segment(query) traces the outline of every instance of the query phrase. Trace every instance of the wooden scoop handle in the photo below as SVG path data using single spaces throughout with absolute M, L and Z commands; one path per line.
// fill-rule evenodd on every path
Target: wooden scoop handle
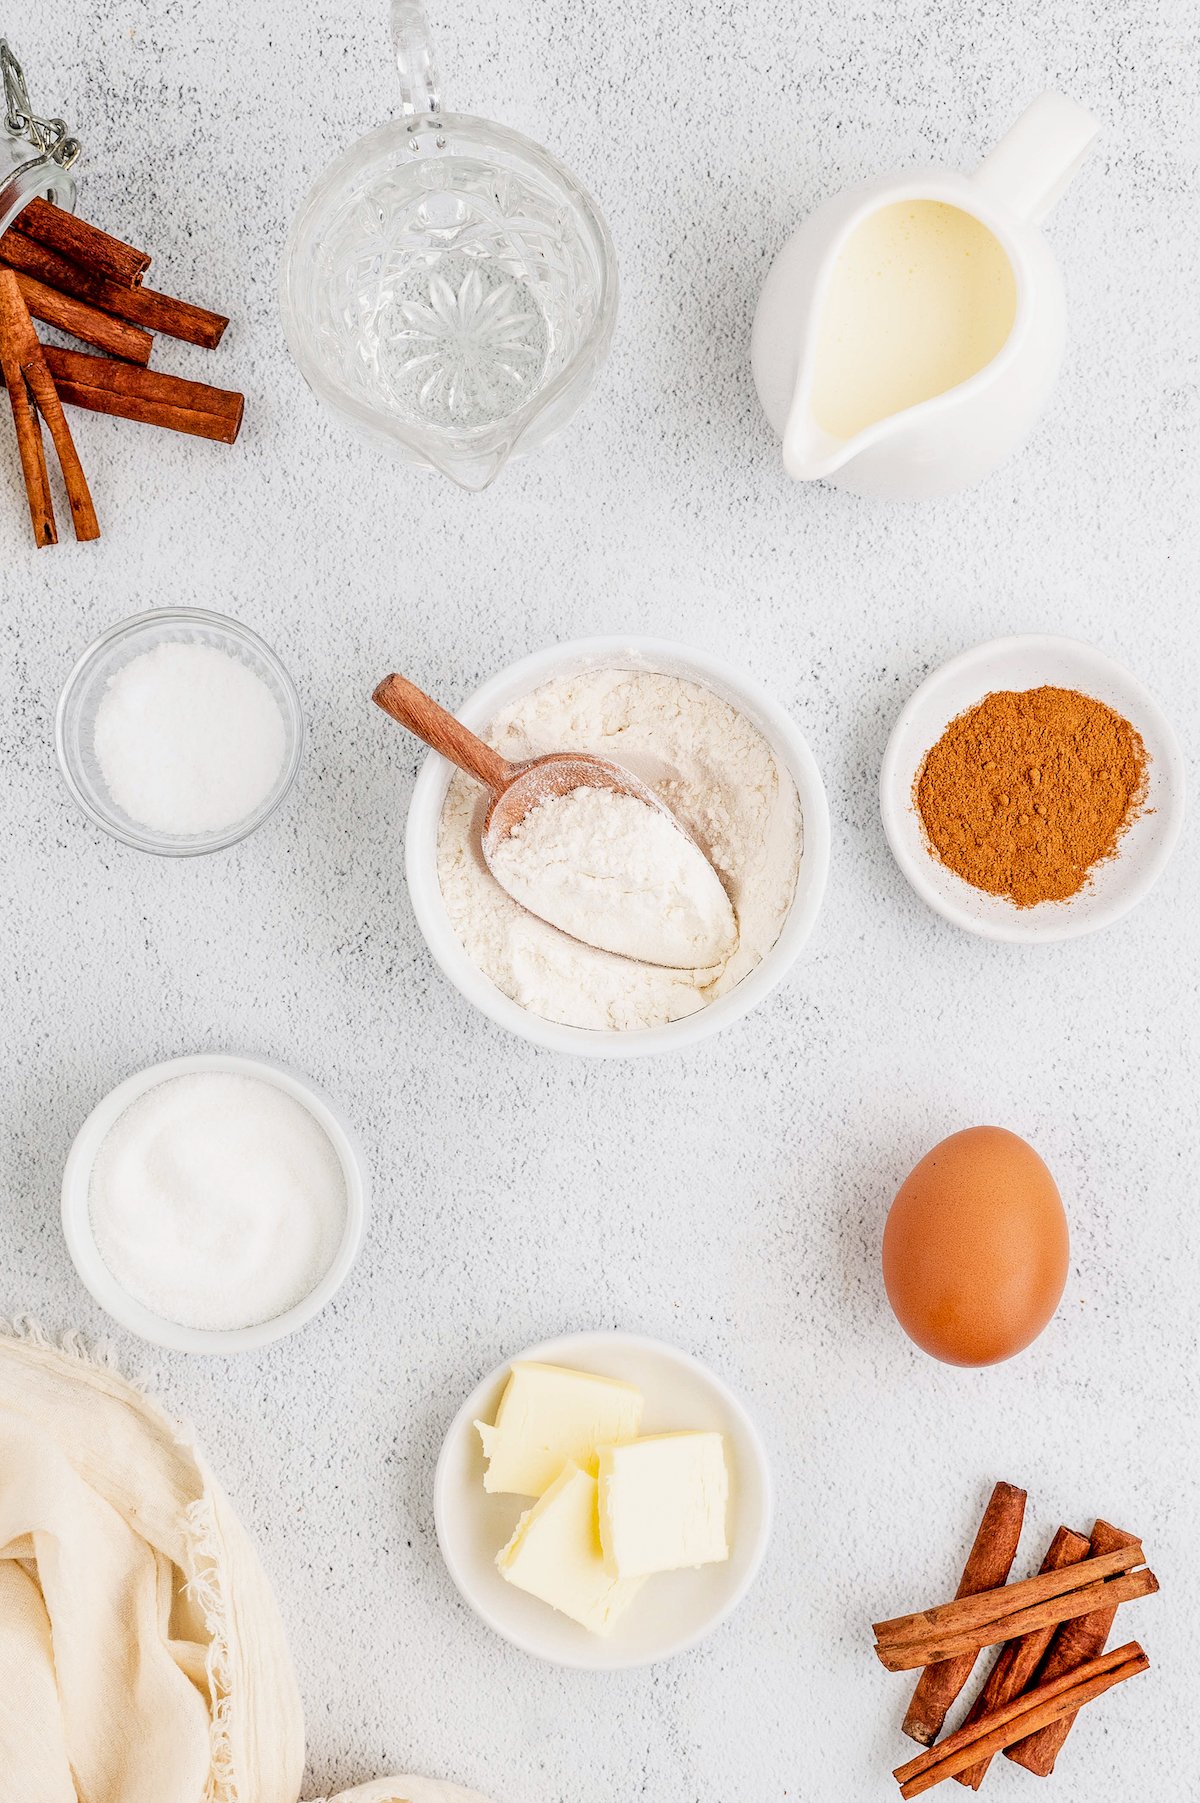
M 392 672 L 380 682 L 373 695 L 374 702 L 400 724 L 482 784 L 497 796 L 510 784 L 517 772 L 515 767 L 489 747 L 451 714 L 403 676 Z

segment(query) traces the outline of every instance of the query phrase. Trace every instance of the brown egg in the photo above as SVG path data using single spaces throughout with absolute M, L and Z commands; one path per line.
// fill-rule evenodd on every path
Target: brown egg
M 1069 1268 L 1069 1231 L 1063 1205 L 1048 1168 L 1028 1143 L 1001 1127 L 980 1127 L 958 1132 L 935 1146 L 916 1166 L 901 1187 L 888 1214 L 883 1241 L 883 1275 L 890 1303 L 904 1331 L 925 1351 L 942 1361 L 963 1366 L 982 1366 L 1005 1360 L 1029 1345 L 1049 1322 L 1061 1298 Z

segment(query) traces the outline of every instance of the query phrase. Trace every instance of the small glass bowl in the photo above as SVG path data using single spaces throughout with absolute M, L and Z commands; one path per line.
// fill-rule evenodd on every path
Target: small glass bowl
M 71 795 L 85 814 L 111 836 L 138 850 L 164 856 L 190 856 L 224 849 L 250 836 L 279 806 L 295 781 L 303 745 L 303 717 L 294 684 L 274 652 L 252 631 L 230 618 L 201 609 L 176 608 L 153 611 L 119 622 L 93 642 L 76 663 L 61 693 L 56 716 L 56 744 L 61 770 Z M 161 833 L 135 822 L 111 798 L 103 779 L 94 750 L 94 725 L 100 701 L 111 678 L 132 659 L 165 642 L 201 643 L 225 652 L 253 671 L 267 686 L 280 708 L 285 727 L 285 753 L 276 782 L 259 807 L 230 827 L 217 832 L 189 835 Z

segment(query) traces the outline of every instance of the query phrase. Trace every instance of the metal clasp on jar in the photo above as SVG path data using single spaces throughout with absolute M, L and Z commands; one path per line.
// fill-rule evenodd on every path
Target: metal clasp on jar
M 0 136 L 0 232 L 6 228 L 30 200 L 38 195 L 72 211 L 75 198 L 75 181 L 70 172 L 79 159 L 83 148 L 62 117 L 43 117 L 33 110 L 22 66 L 6 41 L 0 38 L 0 71 L 4 92 L 4 134 Z M 35 154 L 24 156 L 26 144 Z

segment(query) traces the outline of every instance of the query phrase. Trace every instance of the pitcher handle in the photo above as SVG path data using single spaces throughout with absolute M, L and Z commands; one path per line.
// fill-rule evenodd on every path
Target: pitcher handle
M 1064 96 L 1048 90 L 1035 99 L 980 165 L 973 178 L 1001 203 L 1032 224 L 1039 225 L 1058 202 L 1083 163 L 1099 130 L 1099 123 L 1086 109 Z
M 402 109 L 405 116 L 412 118 L 438 114 L 441 109 L 440 83 L 432 41 L 422 0 L 391 0 L 391 27 L 394 52 L 400 79 Z

